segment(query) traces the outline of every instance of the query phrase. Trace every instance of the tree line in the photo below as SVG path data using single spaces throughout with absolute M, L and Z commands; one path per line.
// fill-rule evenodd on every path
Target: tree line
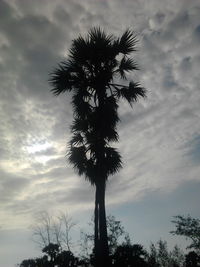
M 172 250 L 169 250 L 166 241 L 160 240 L 156 243 L 151 243 L 149 249 L 145 249 L 143 245 L 133 243 L 124 228 L 121 222 L 114 217 L 110 215 L 107 219 L 109 258 L 110 266 L 117 267 L 195 267 L 200 266 L 200 236 L 199 232 L 200 228 L 200 220 L 193 218 L 190 216 L 176 216 L 172 222 L 175 226 L 175 230 L 171 232 L 174 235 L 179 235 L 187 237 L 191 240 L 191 244 L 188 246 L 189 252 L 185 254 L 176 244 Z M 33 227 L 33 233 L 34 241 L 40 246 L 43 256 L 37 258 L 24 260 L 17 266 L 22 267 L 90 267 L 95 266 L 94 243 L 94 234 L 81 231 L 81 236 L 79 246 L 79 251 L 75 253 L 73 252 L 75 245 L 71 236 L 71 231 L 76 225 L 70 217 L 62 213 L 58 217 L 54 218 L 47 213 L 42 213 L 38 221 Z M 92 226 L 94 226 L 92 221 Z

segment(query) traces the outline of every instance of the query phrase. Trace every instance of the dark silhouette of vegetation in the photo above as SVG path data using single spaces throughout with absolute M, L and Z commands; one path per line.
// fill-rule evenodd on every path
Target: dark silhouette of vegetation
M 116 218 L 114 216 L 110 215 L 106 217 L 107 225 L 108 239 L 109 255 L 112 255 L 116 249 L 119 244 L 120 241 L 128 244 L 130 242 L 130 238 L 128 234 L 128 233 L 125 232 L 125 230 L 120 221 L 116 220 Z M 82 241 L 81 245 L 82 249 L 82 253 L 87 257 L 93 250 L 94 238 L 94 234 L 92 233 L 86 233 L 83 231 L 81 231 L 81 241 Z M 93 220 L 89 225 L 93 227 L 94 225 Z
M 185 261 L 186 265 L 184 266 L 189 267 L 195 267 L 200 266 L 200 257 L 196 252 L 192 251 L 190 252 L 186 255 L 186 259 Z
M 152 243 L 150 246 L 150 250 L 148 254 L 148 258 L 147 262 L 149 267 L 177 267 L 184 266 L 184 260 L 185 262 L 184 254 L 181 250 L 177 245 L 174 247 L 172 251 L 169 251 L 167 246 L 167 242 L 162 240 L 160 240 L 155 244 Z
M 142 245 L 136 244 L 133 245 L 129 244 L 125 244 L 117 247 L 112 258 L 113 260 L 113 266 L 118 267 L 122 267 L 120 266 L 127 267 L 132 266 L 143 267 L 147 266 L 147 263 L 145 259 L 147 256 L 147 254 Z
M 186 216 L 182 216 L 178 215 L 179 216 L 174 216 L 174 220 L 172 221 L 175 225 L 176 229 L 173 231 L 170 232 L 174 235 L 186 236 L 184 237 L 191 239 L 192 242 L 188 248 L 190 248 L 195 249 L 199 254 L 200 250 L 200 220 L 198 219 L 193 218 L 189 215 L 185 217 Z
M 124 85 L 127 79 L 127 73 L 139 69 L 134 60 L 129 55 L 136 50 L 135 46 L 137 41 L 135 34 L 131 31 L 127 30 L 118 38 L 112 35 L 107 35 L 104 31 L 99 28 L 93 28 L 84 39 L 81 35 L 73 40 L 68 59 L 60 63 L 58 67 L 51 73 L 50 80 L 52 91 L 56 96 L 62 93 L 68 92 L 72 92 L 72 103 L 74 114 L 74 120 L 71 127 L 72 135 L 69 151 L 69 160 L 77 171 L 79 175 L 84 175 L 89 182 L 96 187 L 95 206 L 95 213 L 94 217 L 95 225 L 95 240 L 94 244 L 95 266 L 108 266 L 109 256 L 105 206 L 105 192 L 107 177 L 116 173 L 122 166 L 121 158 L 119 152 L 109 144 L 118 141 L 117 124 L 119 122 L 118 111 L 119 99 L 126 99 L 130 105 L 137 101 L 139 97 L 145 97 L 146 91 L 139 83 L 131 81 L 128 85 Z M 120 78 L 123 82 L 119 83 Z
M 113 253 L 109 255 L 110 261 L 110 265 L 114 267 L 175 267 L 192 267 L 199 266 L 199 256 L 194 252 L 188 253 L 184 260 L 184 255 L 180 253 L 180 249 L 176 246 L 172 251 L 167 251 L 167 245 L 165 241 L 159 241 L 154 248 L 154 252 L 152 255 L 152 247 L 149 253 L 142 245 L 138 244 L 126 243 L 118 244 L 116 248 Z M 25 260 L 18 266 L 23 267 L 64 267 L 89 267 L 94 266 L 94 255 L 92 252 L 88 258 L 80 257 L 75 257 L 71 251 L 65 251 L 61 250 L 57 244 L 50 244 L 41 251 L 45 254 L 42 258 L 30 259 Z M 173 252 L 177 250 L 179 251 L 178 256 Z M 162 243 L 161 247 L 159 247 L 159 243 Z
M 40 258 L 24 260 L 19 266 L 22 267 L 74 267 L 78 266 L 79 262 L 78 258 L 74 257 L 73 253 L 69 251 L 62 251 L 58 244 L 56 244 L 50 243 L 50 244 L 42 249 L 42 251 L 45 255 L 44 256 Z
M 109 254 L 110 266 L 117 267 L 193 267 L 200 266 L 200 255 L 194 251 L 190 251 L 186 256 L 177 245 L 169 252 L 166 241 L 160 240 L 156 244 L 151 244 L 149 249 L 147 250 L 141 245 L 132 243 L 128 235 L 125 231 L 120 221 L 116 220 L 114 216 L 107 216 L 108 228 L 108 240 L 115 240 L 108 243 L 109 247 Z M 88 254 L 85 254 L 85 249 L 81 244 L 80 248 L 80 252 L 78 257 L 73 254 L 73 252 L 62 248 L 59 244 L 54 243 L 50 243 L 42 249 L 43 256 L 39 258 L 23 260 L 18 266 L 23 267 L 84 267 L 91 267 L 95 266 L 95 261 L 94 252 L 92 248 L 88 250 Z M 82 240 L 83 242 L 87 241 L 91 242 L 94 238 L 94 234 L 86 233 L 81 235 Z M 52 217 L 51 221 L 56 221 Z

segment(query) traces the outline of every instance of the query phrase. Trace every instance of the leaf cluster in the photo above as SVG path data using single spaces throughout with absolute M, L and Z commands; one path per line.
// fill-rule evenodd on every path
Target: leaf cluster
M 72 137 L 68 154 L 70 163 L 72 163 L 80 175 L 84 175 L 92 184 L 96 184 L 98 177 L 101 177 L 106 180 L 108 176 L 113 174 L 121 168 L 122 164 L 120 155 L 116 149 L 110 146 L 110 142 L 114 142 L 118 141 L 117 125 L 119 121 L 118 112 L 118 103 L 120 99 L 125 99 L 131 105 L 140 98 L 146 96 L 146 90 L 138 83 L 132 81 L 127 85 L 116 83 L 116 81 L 121 79 L 125 81 L 129 72 L 138 70 L 138 66 L 130 55 L 132 52 L 136 51 L 137 38 L 133 31 L 128 29 L 118 38 L 113 35 L 108 35 L 100 28 L 92 28 L 86 37 L 80 36 L 72 41 L 72 43 L 67 60 L 60 63 L 56 69 L 50 75 L 50 82 L 54 96 L 68 91 L 73 93 L 72 103 L 74 114 L 74 120 L 71 127 Z
M 176 228 L 174 231 L 172 231 L 170 232 L 174 235 L 186 236 L 184 237 L 189 238 L 193 241 L 192 242 L 188 248 L 193 248 L 199 251 L 200 249 L 200 220 L 195 218 L 193 218 L 189 215 L 185 217 L 186 216 L 177 215 L 179 216 L 174 216 L 174 220 L 172 220 L 172 223 L 174 223 Z

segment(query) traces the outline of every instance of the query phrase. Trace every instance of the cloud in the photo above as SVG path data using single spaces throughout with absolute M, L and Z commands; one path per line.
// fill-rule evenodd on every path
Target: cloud
M 186 156 L 188 156 L 191 161 L 192 159 L 193 164 L 195 165 L 199 165 L 200 157 L 200 136 L 196 136 L 194 139 L 189 142 L 188 142 L 186 146 L 187 150 Z
M 1 176 L 0 185 L 0 204 L 3 204 L 4 207 L 8 205 L 10 203 L 16 200 L 27 188 L 29 186 L 30 182 L 29 180 L 24 178 L 25 177 L 20 177 L 16 175 L 16 176 L 11 173 L 7 173 L 3 171 L 1 171 L 0 176 Z

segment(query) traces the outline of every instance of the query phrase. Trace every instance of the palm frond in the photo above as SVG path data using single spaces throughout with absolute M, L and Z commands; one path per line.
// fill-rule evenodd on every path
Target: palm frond
M 125 55 L 129 54 L 134 51 L 136 51 L 136 45 L 138 41 L 136 34 L 132 31 L 128 29 L 123 33 L 123 35 L 118 39 L 117 44 L 118 42 L 118 49 L 119 53 L 125 54 Z
M 75 133 L 71 139 L 69 143 L 71 146 L 74 146 L 83 144 L 84 139 L 83 136 L 79 133 Z
M 88 120 L 84 120 L 77 118 L 72 122 L 71 129 L 72 133 L 82 132 L 84 133 L 88 131 Z
M 138 101 L 139 96 L 140 97 L 145 98 L 146 96 L 146 89 L 143 87 L 141 87 L 140 83 L 136 82 L 133 82 L 133 81 L 129 83 L 129 90 L 134 102 Z
M 73 164 L 74 168 L 78 173 L 80 175 L 81 175 L 85 174 L 86 168 L 87 159 L 86 156 L 86 150 L 85 146 L 76 147 L 72 146 L 68 154 L 69 157 L 68 158 L 70 163 Z
M 96 165 L 93 159 L 89 159 L 88 161 L 87 159 L 86 171 L 85 176 L 88 181 L 89 179 L 89 182 L 93 185 L 95 184 L 98 172 L 97 171 Z
M 129 72 L 135 70 L 139 70 L 139 68 L 137 64 L 133 59 L 129 58 L 128 59 L 125 55 L 121 60 L 119 66 L 118 72 L 120 73 L 122 79 L 126 79 L 126 72 Z
M 98 46 L 102 45 L 107 46 L 111 44 L 113 40 L 113 35 L 108 35 L 99 27 L 95 27 L 90 30 L 89 35 L 91 42 L 94 43 Z
M 131 81 L 128 87 L 123 87 L 120 89 L 118 89 L 118 97 L 121 97 L 127 100 L 132 107 L 132 102 L 137 102 L 140 97 L 146 98 L 146 89 L 142 87 L 141 87 L 139 83 Z
M 74 60 L 77 64 L 83 64 L 88 60 L 90 53 L 90 40 L 87 38 L 84 39 L 82 36 L 79 36 L 78 38 L 72 41 L 72 45 L 70 51 L 69 50 L 70 54 L 69 55 L 70 59 Z
M 53 94 L 57 96 L 58 95 L 67 91 L 71 91 L 74 84 L 74 81 L 72 73 L 69 69 L 70 67 L 70 63 L 68 62 L 63 62 L 58 65 L 58 66 L 54 71 L 50 73 L 50 77 L 49 82 L 50 83 L 52 87 L 51 92 L 52 90 Z
M 109 175 L 112 175 L 118 171 L 122 166 L 121 156 L 120 155 L 118 151 L 114 148 L 110 147 L 106 147 L 105 150 L 105 160 L 104 165 L 106 169 L 106 173 Z
M 118 121 L 119 121 L 119 117 L 117 111 L 114 109 L 113 109 L 111 105 L 104 105 L 104 107 L 102 108 L 97 107 L 91 114 L 89 118 L 90 120 L 90 125 L 93 130 L 94 131 L 95 131 L 97 135 L 99 135 L 105 138 L 107 138 L 108 135 L 110 135 L 110 129 L 115 129 Z
M 104 138 L 108 141 L 106 142 L 118 142 L 119 140 L 119 136 L 116 130 L 112 127 L 109 128 L 109 130 L 108 128 L 106 132 L 105 130 L 105 134 Z
M 82 89 L 84 90 L 79 90 L 79 92 L 73 95 L 72 102 L 73 107 L 74 111 L 74 115 L 76 118 L 83 119 L 83 120 L 87 119 L 92 110 L 92 108 L 87 98 L 91 96 L 90 95 L 87 91 L 87 90 Z M 85 99 L 87 100 L 84 100 Z

